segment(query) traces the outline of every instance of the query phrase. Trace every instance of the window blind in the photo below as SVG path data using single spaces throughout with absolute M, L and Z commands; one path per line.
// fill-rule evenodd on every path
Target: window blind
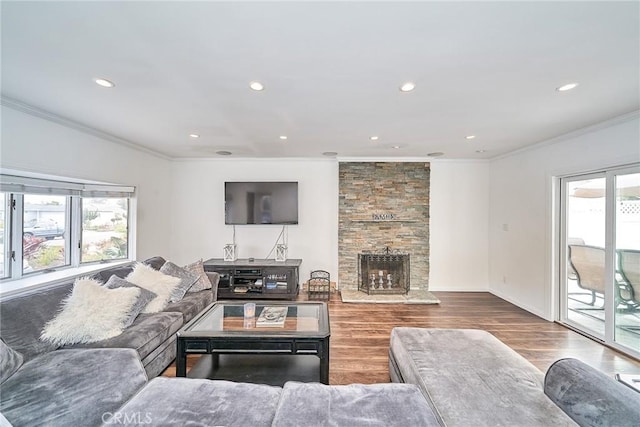
M 2 174 L 0 177 L 0 191 L 10 193 L 39 194 L 69 196 L 92 197 L 114 198 L 123 197 L 130 197 L 134 195 L 135 191 L 135 187 L 104 184 L 89 184 L 33 178 Z

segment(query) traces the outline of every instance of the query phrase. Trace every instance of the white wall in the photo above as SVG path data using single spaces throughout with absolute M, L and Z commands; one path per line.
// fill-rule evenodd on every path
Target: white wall
M 170 257 L 180 264 L 199 258 L 221 258 L 223 245 L 232 241 L 232 226 L 224 224 L 224 181 L 278 180 L 299 182 L 299 225 L 288 226 L 289 238 L 288 257 L 302 259 L 301 280 L 305 281 L 312 269 L 326 269 L 334 279 L 338 278 L 338 162 L 328 160 L 278 160 L 218 159 L 174 161 L 173 166 L 173 186 L 172 249 Z M 488 290 L 488 162 L 466 161 L 440 161 L 431 163 L 430 290 L 483 291 Z M 239 257 L 264 258 L 274 245 L 282 226 L 250 226 L 235 226 Z
M 488 246 L 489 206 L 488 202 L 489 188 L 489 163 L 482 161 L 432 161 L 431 167 L 430 210 L 430 272 L 429 289 L 436 291 L 488 291 Z
M 135 186 L 137 194 L 137 258 L 142 259 L 167 253 L 170 246 L 170 214 L 171 198 L 169 193 L 171 186 L 170 161 L 63 125 L 2 106 L 2 119 L 0 155 L 0 167 L 86 180 L 93 180 Z
M 338 259 L 337 255 L 338 239 L 338 164 L 335 160 L 275 159 L 254 160 L 248 159 L 174 160 L 172 167 L 173 182 L 172 213 L 172 249 L 169 257 L 179 263 L 187 263 L 199 258 L 222 258 L 224 245 L 232 242 L 233 226 L 224 224 L 224 181 L 297 181 L 299 194 L 299 225 L 288 225 L 288 258 L 299 258 L 303 260 L 300 271 L 301 282 L 308 279 L 310 271 L 320 269 L 329 271 L 333 280 L 337 280 Z M 235 226 L 238 258 L 265 258 L 276 243 L 283 226 L 276 225 L 246 225 Z M 275 258 L 275 250 L 270 257 Z
M 489 257 L 489 285 L 491 292 L 531 312 L 549 320 L 554 320 L 554 303 L 556 299 L 557 285 L 553 279 L 554 253 L 554 212 L 555 207 L 553 185 L 554 177 L 591 171 L 640 161 L 640 121 L 637 113 L 601 125 L 592 127 L 543 144 L 493 160 L 490 165 Z

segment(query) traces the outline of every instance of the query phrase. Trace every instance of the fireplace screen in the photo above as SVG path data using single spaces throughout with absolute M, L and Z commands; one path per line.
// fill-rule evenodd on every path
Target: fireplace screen
M 358 253 L 359 281 L 358 289 L 369 294 L 408 294 L 410 287 L 410 255 L 407 253 L 394 253 L 387 249 L 381 253 Z

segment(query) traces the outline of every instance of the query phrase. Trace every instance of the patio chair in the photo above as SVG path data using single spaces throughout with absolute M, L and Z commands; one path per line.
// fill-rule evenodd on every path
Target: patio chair
M 570 262 L 568 260 L 567 265 L 567 272 L 568 278 L 572 280 L 576 280 L 577 278 L 576 273 L 572 266 Z M 568 240 L 568 245 L 585 245 L 585 241 L 581 238 L 573 238 L 569 237 Z
M 622 278 L 620 284 L 625 286 L 619 288 L 620 299 L 622 303 L 626 304 L 627 308 L 634 309 L 640 307 L 640 250 L 621 249 L 617 251 L 618 255 L 618 272 Z
M 596 294 L 600 294 L 604 298 L 605 288 L 605 252 L 603 248 L 599 247 L 584 245 L 569 245 L 569 262 L 572 269 L 575 273 L 576 280 L 579 287 L 591 292 L 592 299 L 589 304 L 593 306 L 596 301 Z

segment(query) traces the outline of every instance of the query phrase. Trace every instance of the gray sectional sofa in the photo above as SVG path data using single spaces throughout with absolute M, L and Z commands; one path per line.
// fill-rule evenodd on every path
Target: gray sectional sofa
M 168 305 L 164 311 L 151 314 L 141 314 L 122 334 L 106 340 L 60 348 L 40 339 L 43 326 L 56 315 L 62 301 L 73 289 L 73 280 L 53 287 L 3 299 L 0 303 L 0 352 L 4 371 L 15 370 L 9 377 L 3 371 L 0 387 L 0 410 L 8 420 L 16 425 L 54 424 L 65 425 L 99 425 L 103 413 L 116 410 L 131 397 L 151 378 L 158 376 L 176 357 L 176 332 L 187 322 L 216 299 L 218 275 L 208 275 L 214 288 L 186 294 L 182 300 Z M 134 262 L 127 265 L 105 269 L 95 274 L 95 278 L 105 283 L 113 274 L 124 279 L 132 270 Z M 157 270 L 166 262 L 162 257 L 155 257 L 142 262 Z M 12 364 L 4 364 L 8 360 L 13 360 Z
M 332 426 L 405 427 L 438 427 L 438 422 L 417 386 L 410 384 L 358 384 L 330 386 L 318 383 L 286 382 L 283 387 L 255 384 L 179 378 L 155 378 L 109 419 L 103 425 L 135 425 L 144 424 L 160 426 L 181 426 L 186 425 L 205 426 L 300 427 Z

